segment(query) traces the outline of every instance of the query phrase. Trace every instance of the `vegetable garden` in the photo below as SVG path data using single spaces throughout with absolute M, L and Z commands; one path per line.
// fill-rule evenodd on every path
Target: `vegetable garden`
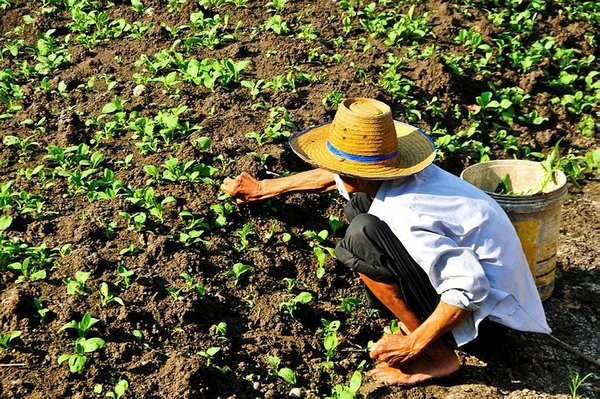
M 336 262 L 333 249 L 345 230 L 340 196 L 298 195 L 240 207 L 218 189 L 223 179 L 246 171 L 262 179 L 283 176 L 309 168 L 287 148 L 287 138 L 295 131 L 332 118 L 343 97 L 374 97 L 389 103 L 398 119 L 423 128 L 437 144 L 439 165 L 457 174 L 469 164 L 500 158 L 544 160 L 550 170 L 563 169 L 571 182 L 559 252 L 560 274 L 554 296 L 544 303 L 555 334 L 596 358 L 600 358 L 598 260 L 600 190 L 597 179 L 600 160 L 597 126 L 600 89 L 597 53 L 600 2 L 571 0 L 329 1 L 272 0 L 266 4 L 247 0 L 113 0 L 0 0 L 0 209 L 0 398 L 86 397 L 193 398 L 359 397 L 358 390 L 370 397 L 531 397 L 567 395 L 577 373 L 589 371 L 589 366 L 534 335 L 510 334 L 504 350 L 489 360 L 462 355 L 463 369 L 449 381 L 408 389 L 372 387 L 361 376 L 370 366 L 367 343 L 379 338 L 384 326 L 397 327 L 389 316 L 369 307 L 356 277 Z M 588 397 L 600 397 L 595 374 L 578 387 Z

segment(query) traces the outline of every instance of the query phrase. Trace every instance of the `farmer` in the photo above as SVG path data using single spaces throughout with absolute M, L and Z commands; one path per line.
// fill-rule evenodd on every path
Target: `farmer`
M 325 192 L 337 189 L 348 201 L 344 211 L 350 222 L 344 238 L 335 249 L 338 260 L 357 273 L 365 284 L 369 298 L 383 305 L 399 319 L 402 333 L 386 334 L 371 348 L 371 355 L 378 363 L 369 375 L 387 384 L 410 385 L 449 375 L 459 369 L 459 360 L 453 348 L 481 342 L 496 336 L 508 327 L 524 331 L 550 333 L 541 302 L 515 230 L 503 210 L 489 197 L 477 188 L 434 165 L 435 147 L 426 135 L 415 127 L 393 120 L 390 107 L 374 99 L 357 98 L 346 100 L 339 106 L 333 122 L 310 128 L 291 137 L 290 144 L 295 154 L 319 168 L 287 177 L 260 181 L 244 172 L 234 179 L 226 179 L 220 188 L 241 203 L 263 200 L 286 193 L 303 192 Z

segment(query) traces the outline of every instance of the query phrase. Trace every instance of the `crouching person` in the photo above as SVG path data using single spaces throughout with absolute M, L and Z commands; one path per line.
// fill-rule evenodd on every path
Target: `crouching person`
M 357 98 L 345 100 L 340 106 L 333 121 L 295 134 L 289 141 L 294 153 L 319 168 L 284 178 L 260 181 L 245 173 L 234 179 L 226 179 L 221 188 L 240 202 L 257 201 L 292 192 L 325 192 L 337 189 L 348 201 L 344 211 L 350 222 L 344 238 L 336 248 L 336 258 L 361 277 L 371 302 L 385 307 L 399 319 L 402 333 L 385 335 L 373 345 L 370 356 L 378 362 L 369 375 L 378 380 L 390 384 L 410 385 L 449 375 L 459 369 L 459 360 L 453 349 L 486 344 L 509 328 L 525 331 L 550 333 L 538 294 L 515 230 L 503 210 L 485 193 L 433 164 L 436 149 L 428 137 L 417 128 L 393 120 L 389 106 L 376 100 Z

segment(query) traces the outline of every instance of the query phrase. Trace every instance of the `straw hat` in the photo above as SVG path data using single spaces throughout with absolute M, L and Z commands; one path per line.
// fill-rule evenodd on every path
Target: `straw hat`
M 435 157 L 435 147 L 432 141 L 418 128 L 393 120 L 390 107 L 378 100 L 366 98 L 347 99 L 341 103 L 332 122 L 319 125 L 294 134 L 290 139 L 289 143 L 294 152 L 304 160 L 318 167 L 340 174 L 374 180 L 383 180 L 392 179 L 417 173 L 431 164 Z

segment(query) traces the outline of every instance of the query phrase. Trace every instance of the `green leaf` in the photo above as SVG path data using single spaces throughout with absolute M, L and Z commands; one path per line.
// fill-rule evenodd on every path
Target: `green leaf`
M 160 174 L 158 169 L 156 166 L 152 165 L 145 165 L 144 167 L 144 171 L 148 174 L 154 177 L 159 178 Z
M 305 304 L 311 301 L 312 299 L 312 294 L 311 294 L 307 292 L 303 292 L 299 294 L 294 298 L 294 301 L 300 303 Z
M 119 380 L 117 384 L 115 385 L 114 390 L 117 395 L 117 397 L 120 397 L 124 395 L 129 386 L 129 384 L 127 380 Z
M 69 363 L 70 371 L 73 373 L 77 373 L 81 372 L 84 368 L 85 364 L 87 360 L 86 356 L 82 355 L 71 355 L 69 359 Z
M 322 248 L 318 247 L 314 247 L 313 250 L 313 252 L 318 261 L 320 267 L 321 266 L 322 267 L 325 263 L 326 259 L 326 255 Z
M 355 371 L 352 376 L 350 381 L 350 385 L 349 387 L 352 392 L 357 393 L 362 383 L 362 375 L 359 371 Z
M 58 364 L 60 364 L 69 359 L 72 355 L 70 354 L 63 354 L 59 356 L 58 360 Z
M 336 334 L 334 333 L 329 333 L 331 334 L 327 334 L 324 340 L 324 346 L 327 351 L 331 351 L 336 348 L 338 344 L 338 340 Z
M 81 342 L 80 342 L 83 347 L 83 348 L 86 353 L 93 352 L 97 350 L 105 347 L 105 341 L 100 338 L 96 337 L 93 338 L 85 339 Z
M 292 385 L 296 385 L 296 376 L 294 371 L 288 368 L 281 368 L 278 372 L 278 376 L 282 378 L 283 380 Z
M 3 231 L 9 228 L 12 223 L 13 219 L 10 215 L 4 215 L 0 217 L 0 231 Z
M 40 270 L 36 272 L 35 272 L 30 275 L 30 279 L 32 282 L 45 279 L 47 276 L 47 272 L 44 270 Z
M 196 139 L 194 143 L 196 147 L 200 149 L 201 150 L 206 150 L 211 146 L 211 142 L 210 138 L 206 137 L 198 137 L 200 138 Z

